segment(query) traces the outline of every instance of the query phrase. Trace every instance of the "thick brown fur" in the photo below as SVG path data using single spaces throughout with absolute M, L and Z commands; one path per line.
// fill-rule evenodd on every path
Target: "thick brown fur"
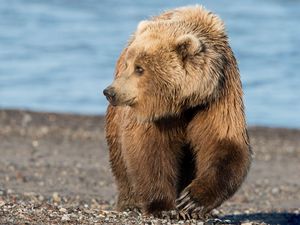
M 155 213 L 162 210 L 178 209 L 184 213 L 197 213 L 204 215 L 219 205 L 234 194 L 243 182 L 251 163 L 251 152 L 247 134 L 240 78 L 236 61 L 228 42 L 223 23 L 218 17 L 199 6 L 174 9 L 147 21 L 142 21 L 117 62 L 115 79 L 109 90 L 115 94 L 108 98 L 111 102 L 108 108 L 106 118 L 106 132 L 112 170 L 116 180 L 119 193 L 117 205 L 119 210 L 138 207 L 147 213 Z

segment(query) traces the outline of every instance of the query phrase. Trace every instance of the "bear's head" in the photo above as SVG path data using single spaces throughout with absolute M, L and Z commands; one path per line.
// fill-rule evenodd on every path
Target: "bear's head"
M 104 94 L 113 106 L 130 106 L 140 121 L 152 121 L 167 117 L 179 115 L 182 111 L 202 104 L 206 104 L 215 100 L 222 94 L 222 90 L 226 79 L 225 67 L 232 59 L 232 53 L 228 44 L 227 37 L 222 23 L 218 17 L 204 10 L 199 8 L 199 11 L 195 12 L 194 19 L 192 14 L 185 16 L 179 15 L 175 12 L 173 16 L 165 20 L 160 20 L 142 21 L 139 25 L 136 32 L 121 56 L 117 68 L 116 76 L 114 81 L 109 87 L 104 90 Z

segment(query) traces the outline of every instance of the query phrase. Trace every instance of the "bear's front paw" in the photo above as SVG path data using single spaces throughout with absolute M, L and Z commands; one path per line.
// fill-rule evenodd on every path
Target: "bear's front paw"
M 201 183 L 197 181 L 193 181 L 189 186 L 184 189 L 180 196 L 176 201 L 176 207 L 182 217 L 193 218 L 195 215 L 199 218 L 205 219 L 209 217 L 209 213 L 212 209 L 216 207 L 217 205 L 216 203 L 218 199 L 216 195 L 208 190 L 202 187 Z
M 119 211 L 133 210 L 137 210 L 140 211 L 142 207 L 143 206 L 139 203 L 138 202 L 135 198 L 123 198 L 119 197 L 119 198 L 116 205 L 116 209 Z
M 145 204 L 145 213 L 148 214 L 152 214 L 156 216 L 157 217 L 161 217 L 161 212 L 166 211 L 167 211 L 171 210 L 175 208 L 174 201 L 173 199 L 173 201 L 170 199 L 161 199 L 159 200 L 153 200 L 149 203 Z
M 176 200 L 176 207 L 179 211 L 179 213 L 185 220 L 186 216 L 188 218 L 190 218 L 195 217 L 191 215 L 196 215 L 200 218 L 204 218 L 204 207 L 200 202 L 193 198 L 193 197 L 190 190 L 187 187 L 187 190 L 184 190 L 180 197 Z

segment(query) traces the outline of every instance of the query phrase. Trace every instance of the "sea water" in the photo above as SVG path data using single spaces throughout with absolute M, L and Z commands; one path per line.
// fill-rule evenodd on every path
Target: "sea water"
M 107 106 L 107 102 L 101 91 L 112 81 L 115 63 L 130 34 L 135 30 L 139 21 L 174 7 L 198 3 L 218 14 L 225 22 L 230 39 L 230 43 L 238 60 L 244 89 L 247 120 L 250 125 L 258 125 L 296 127 L 300 128 L 300 1 L 286 0 L 269 0 L 261 1 L 257 0 L 207 1 L 178 1 L 101 0 L 0 0 L 0 108 L 17 108 L 41 111 L 48 111 L 87 114 L 103 114 Z

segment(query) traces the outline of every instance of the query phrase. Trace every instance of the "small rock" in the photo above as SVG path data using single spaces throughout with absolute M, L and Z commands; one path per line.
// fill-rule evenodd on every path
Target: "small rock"
M 47 134 L 49 130 L 48 127 L 44 126 L 41 128 L 41 133 L 43 134 Z
M 72 218 L 77 218 L 77 215 L 73 213 L 72 213 L 68 215 Z
M 279 188 L 275 187 L 276 188 L 272 188 L 272 194 L 278 194 L 279 192 Z
M 23 127 L 27 126 L 27 125 L 32 119 L 32 118 L 29 114 L 25 114 L 22 119 L 22 125 Z
M 63 213 L 66 213 L 67 211 L 68 210 L 64 208 L 60 208 L 59 211 Z
M 220 215 L 220 211 L 216 209 L 213 209 L 211 212 L 211 214 L 215 216 Z
M 5 202 L 4 201 L 0 201 L 0 207 L 1 207 L 5 205 Z
M 102 214 L 99 214 L 98 217 L 103 218 L 107 217 L 106 216 Z
M 99 181 L 99 186 L 102 187 L 106 185 L 106 182 L 102 181 Z
M 56 202 L 60 202 L 61 200 L 61 199 L 58 193 L 56 192 L 54 192 L 52 196 L 53 201 Z
M 39 195 L 38 198 L 40 201 L 44 201 L 44 197 L 41 195 Z
M 33 140 L 32 142 L 32 146 L 35 147 L 35 148 L 39 146 L 39 142 L 37 140 Z
M 70 221 L 70 216 L 69 218 L 68 214 L 66 214 L 62 216 L 61 220 L 64 221 Z
M 93 211 L 88 209 L 84 209 L 84 212 L 88 214 L 92 214 L 93 212 Z
M 207 219 L 209 220 L 205 221 L 205 224 L 210 225 L 221 224 L 223 221 L 217 218 L 213 218 L 211 219 Z
M 238 211 L 234 211 L 233 214 L 233 215 L 237 215 L 242 214 Z

